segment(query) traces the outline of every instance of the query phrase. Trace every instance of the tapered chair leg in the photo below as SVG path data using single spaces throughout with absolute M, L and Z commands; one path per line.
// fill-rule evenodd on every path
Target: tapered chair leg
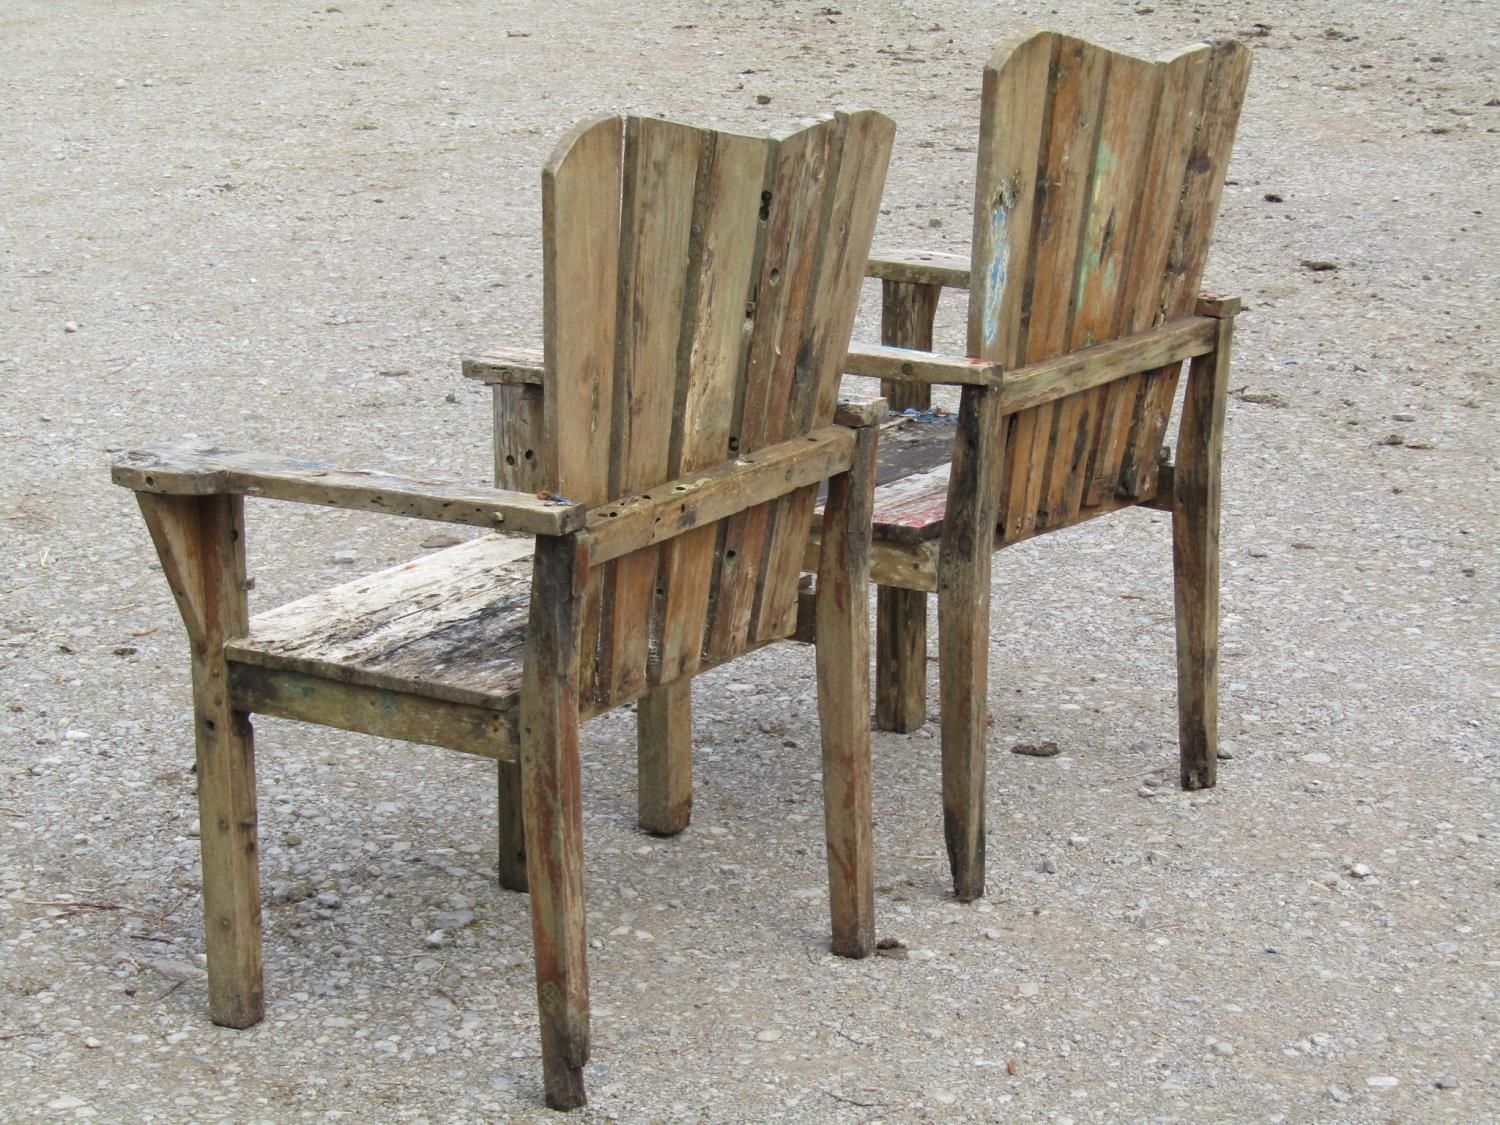
M 925 592 L 882 586 L 877 593 L 876 688 L 875 727 L 906 734 L 916 730 L 926 721 L 927 596 Z
M 1218 708 L 1219 546 L 1222 442 L 1234 319 L 1232 315 L 1220 318 L 1216 350 L 1191 360 L 1180 428 L 1178 458 L 1173 475 L 1173 533 L 1178 683 L 1180 772 L 1181 787 L 1192 790 L 1216 785 Z
M 691 689 L 689 679 L 682 679 L 655 689 L 639 701 L 637 716 L 638 742 L 638 823 L 643 830 L 658 835 L 675 835 L 684 830 L 690 822 L 692 805 Z
M 522 692 L 522 778 L 526 858 L 529 883 L 546 1102 L 554 1109 L 574 1109 L 586 1103 L 582 1071 L 589 1057 L 589 1012 L 584 893 L 579 720 L 579 626 L 575 579 L 580 564 L 574 536 L 538 537 Z
M 983 388 L 965 387 L 961 401 L 938 566 L 939 660 L 944 828 L 955 892 L 960 901 L 971 901 L 985 893 L 985 811 L 988 661 L 991 561 L 1000 500 L 1005 449 L 1004 426 L 998 396 Z
M 238 496 L 170 496 L 139 493 L 137 498 L 190 636 L 206 945 L 211 1019 L 222 1026 L 245 1029 L 264 1016 L 261 916 L 253 735 L 248 715 L 231 706 L 228 665 L 223 653 L 225 641 L 246 632 L 248 625 L 242 498 Z
M 870 735 L 868 585 L 876 429 L 870 425 L 860 430 L 850 471 L 831 478 L 824 513 L 816 601 L 816 664 L 822 755 L 833 952 L 852 959 L 869 956 L 874 950 L 873 808 L 870 766 Z

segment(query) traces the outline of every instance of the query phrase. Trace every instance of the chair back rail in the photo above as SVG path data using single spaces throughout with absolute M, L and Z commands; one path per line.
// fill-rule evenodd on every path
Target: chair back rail
M 893 136 L 892 122 L 875 112 L 844 112 L 775 138 L 750 138 L 638 116 L 585 121 L 564 138 L 543 172 L 545 393 L 543 474 L 549 489 L 571 500 L 599 505 L 829 424 Z M 596 567 L 589 574 L 583 611 L 582 682 L 592 705 L 607 707 L 793 631 L 798 579 L 817 488 L 811 486 Z
M 968 354 L 1017 367 L 1127 335 L 1193 312 L 1248 75 L 1250 52 L 1232 40 L 1199 45 L 1153 63 L 1056 33 L 1041 32 L 999 48 L 986 67 L 983 90 L 970 289 Z M 1165 434 L 1181 364 L 1174 364 L 1010 414 L 1005 421 L 1000 536 L 1007 543 L 1111 509 L 1115 498 L 1149 499 L 1156 490 L 1156 455 Z

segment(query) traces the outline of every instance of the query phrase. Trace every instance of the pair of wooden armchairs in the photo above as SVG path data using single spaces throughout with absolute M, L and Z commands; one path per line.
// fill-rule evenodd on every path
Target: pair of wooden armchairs
M 1000 312 L 996 325 L 971 314 L 971 360 L 848 346 L 892 144 L 891 121 L 870 111 L 841 114 L 785 135 L 754 139 L 646 118 L 599 118 L 573 128 L 543 170 L 544 349 L 539 361 L 507 353 L 469 366 L 497 384 L 497 488 L 465 487 L 214 449 L 162 446 L 123 457 L 113 479 L 135 491 L 190 637 L 212 1017 L 241 1028 L 264 1015 L 251 713 L 265 713 L 482 754 L 500 762 L 500 881 L 530 892 L 546 1101 L 557 1109 L 581 1105 L 589 1039 L 583 888 L 579 721 L 639 702 L 642 825 L 668 834 L 686 826 L 691 800 L 689 680 L 703 671 L 792 634 L 815 639 L 834 953 L 859 958 L 874 948 L 867 591 L 875 547 L 883 629 L 905 621 L 893 648 L 921 654 L 913 591 L 938 589 L 941 628 L 945 806 L 960 896 L 982 889 L 984 664 L 991 547 L 1104 510 L 1173 498 L 1197 762 L 1211 745 L 1217 453 L 1232 305 L 1189 316 L 1243 82 L 1243 49 L 1220 45 L 1151 65 L 1045 33 L 1000 53 L 987 72 L 971 309 Z M 489 535 L 250 619 L 246 597 L 243 498 L 248 494 L 522 532 L 535 541 Z M 910 536 L 875 511 L 875 450 L 884 403 L 838 403 L 842 370 L 964 385 L 945 514 Z M 1179 464 L 1169 473 L 1154 460 L 1179 360 L 1193 357 Z M 886 263 L 888 298 L 929 305 L 942 276 Z M 920 702 L 912 667 L 882 650 L 881 668 L 906 712 L 886 725 L 907 726 Z M 1102 437 L 1123 447 L 1115 461 L 1092 454 Z M 1145 220 L 1116 220 L 1148 196 Z

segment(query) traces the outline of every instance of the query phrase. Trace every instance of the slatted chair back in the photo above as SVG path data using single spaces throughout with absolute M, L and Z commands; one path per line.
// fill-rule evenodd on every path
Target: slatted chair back
M 828 425 L 833 420 L 842 360 L 852 328 L 867 249 L 875 224 L 894 126 L 878 113 L 840 114 L 774 138 L 751 138 L 645 117 L 611 117 L 584 122 L 563 139 L 543 173 L 545 383 L 543 477 L 563 497 L 597 506 Z M 794 630 L 797 582 L 815 498 L 812 486 L 593 569 L 588 580 L 580 676 L 593 711 L 623 701 Z
M 1248 76 L 1250 52 L 1232 40 L 1195 46 L 1159 62 L 1142 60 L 1057 33 L 1042 32 L 1000 48 L 985 67 L 970 288 L 968 354 L 1019 366 L 1124 336 L 1193 312 Z M 999 533 L 1006 544 L 1155 495 L 1157 454 L 1165 435 L 1178 379 L 1180 364 L 1085 391 L 1009 417 Z

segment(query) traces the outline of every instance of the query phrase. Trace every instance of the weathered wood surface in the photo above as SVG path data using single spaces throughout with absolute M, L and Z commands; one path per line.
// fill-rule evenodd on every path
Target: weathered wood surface
M 822 520 L 823 548 L 818 565 L 815 609 L 817 682 L 824 792 L 827 860 L 830 883 L 833 952 L 857 959 L 872 954 L 875 947 L 872 789 L 870 756 L 868 591 L 870 539 L 862 530 L 870 526 L 873 499 L 876 429 L 868 426 L 858 432 L 858 445 L 848 472 L 832 477 Z
M 583 576 L 579 572 L 581 550 L 573 537 L 538 539 L 535 557 L 524 672 L 521 760 L 524 827 L 546 1103 L 554 1109 L 571 1109 L 585 1104 L 583 1070 L 591 1053 L 583 856 L 581 769 L 578 704 L 581 694 L 579 654 Z
M 673 538 L 746 509 L 818 483 L 847 468 L 856 442 L 856 431 L 835 424 L 796 439 L 749 453 L 709 469 L 666 481 L 642 493 L 590 511 L 587 524 L 593 538 L 592 557 L 596 565 Z
M 255 453 L 202 448 L 182 443 L 156 446 L 126 454 L 112 466 L 113 482 L 141 493 L 181 495 L 235 494 L 366 511 L 533 534 L 557 535 L 581 528 L 585 514 L 579 505 L 497 489 L 409 479 L 375 471 L 341 469 L 325 463 Z
M 1215 352 L 1190 364 L 1179 442 L 1179 455 L 1172 474 L 1174 564 L 1178 678 L 1180 779 L 1183 788 L 1193 790 L 1216 784 L 1218 737 L 1219 538 L 1222 446 L 1234 323 L 1233 316 L 1218 321 L 1219 335 Z
M 866 267 L 867 276 L 893 282 L 964 289 L 970 284 L 970 264 L 967 256 L 938 252 L 881 249 L 872 253 Z
M 638 704 L 638 823 L 643 830 L 656 835 L 674 835 L 684 830 L 690 822 L 692 805 L 691 706 L 691 679 L 684 677 L 648 692 Z
M 506 346 L 496 346 L 461 359 L 462 376 L 487 384 L 498 385 L 542 385 L 545 381 L 545 352 L 541 349 Z
M 226 639 L 245 632 L 248 617 L 243 502 L 237 495 L 168 496 L 138 493 L 139 504 L 184 619 L 190 640 L 202 871 L 204 925 L 211 1018 L 219 1025 L 243 1029 L 259 1022 L 264 1014 L 261 914 L 253 735 L 248 714 L 233 702 L 223 647 Z
M 847 374 L 877 378 L 893 384 L 905 383 L 955 385 L 990 385 L 1000 381 L 1004 368 L 1001 364 L 980 359 L 942 355 L 901 346 L 861 344 L 850 347 L 843 367 Z
M 517 695 L 498 696 L 486 707 L 433 697 L 415 690 L 403 691 L 338 680 L 306 672 L 238 662 L 230 664 L 229 680 L 234 707 L 243 711 L 314 723 L 365 734 L 443 747 L 508 763 L 517 761 L 519 740 Z
M 224 649 L 231 660 L 404 694 L 416 694 L 482 708 L 498 707 L 518 692 L 531 580 L 532 541 L 489 535 L 341 585 L 253 617 L 248 635 L 228 641 Z
M 543 441 L 544 412 L 542 388 L 534 384 L 497 384 L 492 390 L 494 421 L 493 432 L 495 473 L 494 482 L 497 488 L 535 494 L 547 491 L 539 451 Z

